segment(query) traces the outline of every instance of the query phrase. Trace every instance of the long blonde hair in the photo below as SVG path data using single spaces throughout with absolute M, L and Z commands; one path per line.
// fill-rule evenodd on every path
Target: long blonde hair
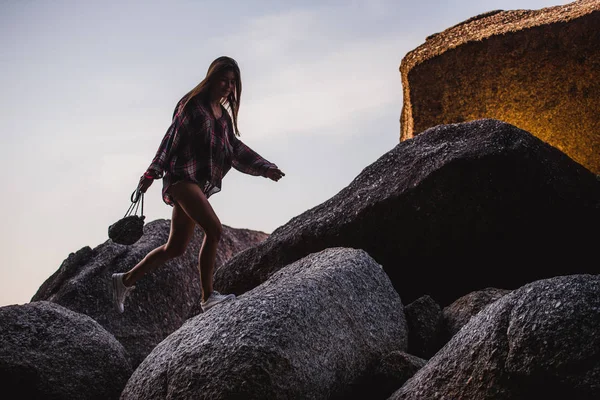
M 235 90 L 230 93 L 222 103 L 227 109 L 232 117 L 234 133 L 238 136 L 240 136 L 239 130 L 237 124 L 237 120 L 241 97 L 242 90 L 242 86 L 240 70 L 238 64 L 232 57 L 222 56 L 214 60 L 209 67 L 205 78 L 195 87 L 184 96 L 180 101 L 180 106 L 176 108 L 176 113 L 181 112 L 192 98 L 198 95 L 207 96 L 210 87 L 213 82 L 221 77 L 221 75 L 227 71 L 233 71 L 235 78 Z

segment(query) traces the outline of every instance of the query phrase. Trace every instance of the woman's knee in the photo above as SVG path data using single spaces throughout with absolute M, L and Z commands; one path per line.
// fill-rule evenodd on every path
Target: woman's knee
M 215 217 L 210 223 L 206 224 L 203 227 L 204 232 L 207 240 L 210 240 L 216 242 L 220 241 L 222 234 L 223 229 L 221 223 L 219 219 Z
M 164 245 L 164 251 L 166 256 L 170 259 L 182 256 L 185 252 L 187 247 L 187 243 L 183 243 L 179 242 L 171 243 L 170 242 Z

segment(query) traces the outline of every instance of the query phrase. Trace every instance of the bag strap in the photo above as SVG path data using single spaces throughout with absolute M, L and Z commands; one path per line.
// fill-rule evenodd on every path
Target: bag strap
M 143 217 L 143 209 L 144 193 L 140 191 L 141 185 L 135 189 L 130 198 L 131 200 L 131 204 L 128 209 L 124 217 L 132 215 L 137 215 L 138 210 L 141 204 L 141 210 L 140 217 Z

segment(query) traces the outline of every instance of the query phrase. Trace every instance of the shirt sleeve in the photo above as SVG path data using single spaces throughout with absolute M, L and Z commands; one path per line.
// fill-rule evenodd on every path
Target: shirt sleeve
M 271 167 L 275 165 L 265 159 L 246 145 L 234 135 L 230 134 L 233 150 L 232 166 L 239 171 L 250 175 L 266 177 L 267 170 Z
M 171 125 L 163 138 L 154 158 L 144 175 L 157 179 L 162 178 L 172 154 L 174 154 L 179 145 L 180 139 L 180 135 L 177 128 L 176 130 L 177 119 L 174 119 Z

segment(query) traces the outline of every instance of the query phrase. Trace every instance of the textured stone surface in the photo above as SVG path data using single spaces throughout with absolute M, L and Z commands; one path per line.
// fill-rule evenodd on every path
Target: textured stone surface
M 438 399 L 567 399 L 590 400 L 600 398 L 600 275 L 571 275 L 533 282 L 504 296 L 484 309 L 474 317 L 420 370 L 389 398 L 391 399 L 431 400 Z
M 318 399 L 333 398 L 362 376 L 387 353 L 406 350 L 406 328 L 401 300 L 381 267 L 363 250 L 332 248 L 308 256 L 282 269 L 263 284 L 232 301 L 225 302 L 191 319 L 157 346 L 133 374 L 123 392 L 122 400 L 135 399 Z
M 437 126 L 399 144 L 362 171 L 349 185 L 330 199 L 296 217 L 274 231 L 267 240 L 235 256 L 215 273 L 215 283 L 225 291 L 241 294 L 257 286 L 280 268 L 310 253 L 337 246 L 363 249 L 382 265 L 405 305 L 426 294 L 443 307 L 471 292 L 489 287 L 515 289 L 536 279 L 572 273 L 600 273 L 600 264 L 588 261 L 597 258 L 597 238 L 594 234 L 600 224 L 600 182 L 595 175 L 556 149 L 527 132 L 497 120 L 478 120 L 473 122 Z
M 561 150 L 596 174 L 600 174 L 600 66 L 600 2 L 596 0 L 581 0 L 564 5 L 534 10 L 495 11 L 475 17 L 427 38 L 426 42 L 405 55 L 401 62 L 400 69 L 403 88 L 403 102 L 400 140 L 408 139 L 433 126 L 485 118 L 503 120 L 531 133 Z
M 201 291 L 197 263 L 203 232 L 197 227 L 186 252 L 180 257 L 171 260 L 157 270 L 147 275 L 137 282 L 134 290 L 125 302 L 125 313 L 119 314 L 113 309 L 110 284 L 111 273 L 128 271 L 153 249 L 166 243 L 170 229 L 170 220 L 156 220 L 145 225 L 143 237 L 136 243 L 130 246 L 116 244 L 109 240 L 93 249 L 85 247 L 69 256 L 55 273 L 47 279 L 33 297 L 32 301 L 46 300 L 54 302 L 72 310 L 92 317 L 113 334 L 126 347 L 133 367 L 137 366 L 154 347 L 169 334 L 179 328 L 186 319 L 201 312 L 199 305 Z M 236 229 L 224 226 L 222 237 L 217 253 L 217 269 L 233 255 L 264 240 L 268 234 L 244 229 Z
M 90 317 L 76 313 L 54 303 L 41 302 L 0 307 L 0 385 L 4 398 L 22 399 L 85 400 L 112 399 L 117 400 L 132 371 L 124 348 L 113 336 Z

